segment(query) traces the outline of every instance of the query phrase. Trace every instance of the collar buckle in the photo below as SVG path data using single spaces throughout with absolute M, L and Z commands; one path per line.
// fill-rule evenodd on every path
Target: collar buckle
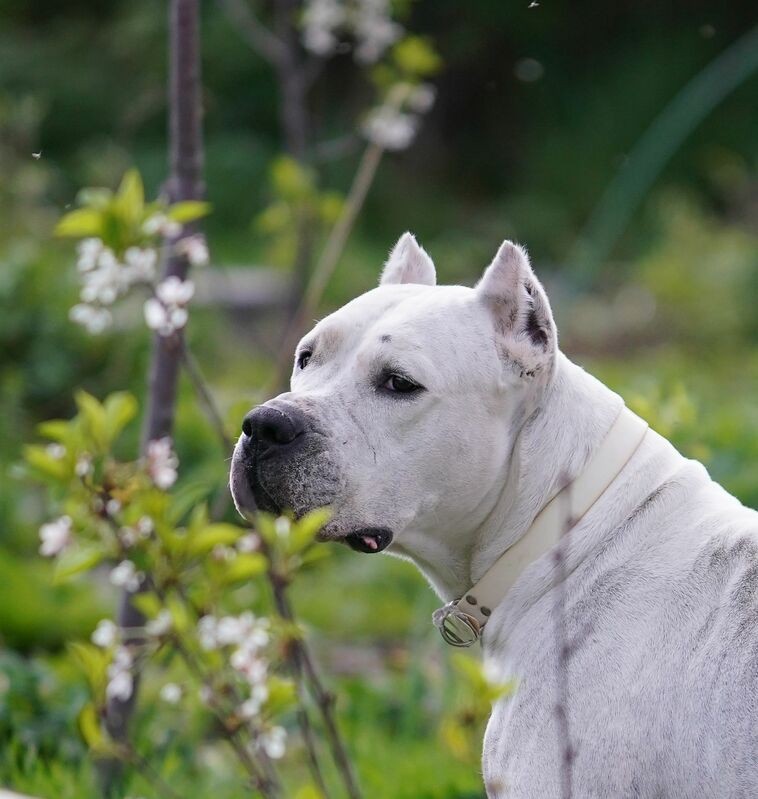
M 479 640 L 481 636 L 482 628 L 477 619 L 458 608 L 457 603 L 453 602 L 446 605 L 435 613 L 434 623 L 438 628 L 443 639 L 451 646 L 462 648 L 471 646 Z

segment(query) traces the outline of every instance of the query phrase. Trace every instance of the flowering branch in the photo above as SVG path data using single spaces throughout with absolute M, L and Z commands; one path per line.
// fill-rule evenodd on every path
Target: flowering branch
M 198 0 L 171 0 L 169 15 L 170 45 L 169 107 L 170 113 L 170 162 L 171 170 L 168 186 L 169 197 L 174 202 L 199 200 L 202 195 L 202 133 L 201 128 Z M 159 330 L 154 334 L 149 382 L 148 405 L 143 432 L 143 447 L 146 452 L 151 442 L 171 435 L 174 420 L 179 364 L 182 350 L 181 331 L 176 329 L 170 337 Z M 134 701 L 134 692 L 125 702 L 117 698 L 110 700 L 106 717 L 109 734 L 116 740 L 125 740 Z M 175 246 L 169 250 L 162 272 L 165 279 L 184 283 L 190 264 L 188 254 Z M 145 622 L 144 617 L 131 599 L 135 591 L 126 590 L 117 616 L 120 627 L 135 627 Z M 178 238 L 169 238 L 169 243 L 176 245 Z
M 300 638 L 295 638 L 291 643 L 290 661 L 295 674 L 306 679 L 321 713 L 333 758 L 341 776 L 350 799 L 361 799 L 362 795 L 354 775 L 351 762 L 334 717 L 335 696 L 324 689 L 306 643 Z M 267 574 L 274 598 L 276 608 L 281 617 L 294 625 L 295 617 L 287 594 L 288 578 L 276 570 L 269 556 Z

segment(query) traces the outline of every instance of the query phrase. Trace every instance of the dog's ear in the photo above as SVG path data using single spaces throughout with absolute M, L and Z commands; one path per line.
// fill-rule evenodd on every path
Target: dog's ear
M 406 232 L 400 238 L 391 252 L 382 272 L 379 285 L 401 284 L 410 283 L 434 286 L 436 282 L 436 274 L 434 265 L 430 257 L 410 232 Z
M 522 376 L 532 377 L 539 372 L 544 373 L 554 360 L 557 344 L 557 334 L 548 299 L 531 267 L 525 250 L 509 241 L 504 241 L 475 289 L 480 299 L 486 306 L 494 321 L 497 345 L 503 358 L 515 364 Z

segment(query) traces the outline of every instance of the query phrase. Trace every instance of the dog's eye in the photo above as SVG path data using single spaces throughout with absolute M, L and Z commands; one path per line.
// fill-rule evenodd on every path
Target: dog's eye
M 409 394 L 423 390 L 423 387 L 408 378 L 398 374 L 391 374 L 382 385 L 382 388 L 393 393 L 404 394 Z
M 312 352 L 308 350 L 304 350 L 299 353 L 297 357 L 297 364 L 298 368 L 303 369 L 307 366 L 312 356 Z

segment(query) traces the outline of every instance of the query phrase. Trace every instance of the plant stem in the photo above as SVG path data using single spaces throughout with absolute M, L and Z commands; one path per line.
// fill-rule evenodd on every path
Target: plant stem
M 209 421 L 223 446 L 225 452 L 230 453 L 234 447 L 234 443 L 228 435 L 219 409 L 211 393 L 198 363 L 189 347 L 186 340 L 182 340 L 181 356 L 186 372 Z
M 292 641 L 293 657 L 297 669 L 303 672 L 316 702 L 323 720 L 327 737 L 334 761 L 341 776 L 350 799 L 361 799 L 362 795 L 354 774 L 350 758 L 337 726 L 334 714 L 335 696 L 323 687 L 308 648 L 304 640 L 298 638 Z M 287 593 L 287 581 L 270 568 L 268 574 L 277 610 L 282 618 L 294 624 L 295 618 Z
M 198 0 L 171 0 L 169 8 L 169 48 L 170 70 L 169 82 L 170 176 L 167 185 L 170 201 L 201 199 L 203 192 L 201 176 L 203 160 L 200 94 L 199 15 Z M 183 347 L 180 333 L 165 338 L 156 333 L 153 338 L 147 409 L 143 431 L 143 452 L 149 441 L 170 435 L 173 428 L 179 367 Z M 133 694 L 127 702 L 109 701 L 106 716 L 106 726 L 111 737 L 118 742 L 125 741 L 138 687 L 135 681 Z M 184 281 L 189 269 L 188 259 L 173 246 L 168 246 L 163 266 L 163 277 L 175 276 Z M 120 627 L 137 627 L 144 623 L 144 618 L 131 602 L 131 596 L 128 592 L 123 595 L 118 614 Z M 106 791 L 112 791 L 119 770 L 117 764 L 104 765 L 103 774 Z
M 332 229 L 307 287 L 300 307 L 295 315 L 281 350 L 276 372 L 275 385 L 280 388 L 289 370 L 292 350 L 303 332 L 306 325 L 315 312 L 327 285 L 335 270 L 374 179 L 384 151 L 382 146 L 370 142 L 365 149 L 353 180 L 340 217 Z

